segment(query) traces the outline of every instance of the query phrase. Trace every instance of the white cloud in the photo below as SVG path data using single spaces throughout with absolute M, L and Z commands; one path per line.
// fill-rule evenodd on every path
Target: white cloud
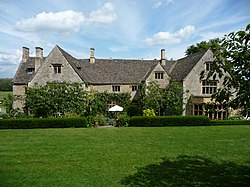
M 97 10 L 91 12 L 89 15 L 85 16 L 82 12 L 78 12 L 71 10 L 64 11 L 58 12 L 42 12 L 38 14 L 34 17 L 23 20 L 17 22 L 16 25 L 17 30 L 26 32 L 30 32 L 49 31 L 66 34 L 73 33 L 79 31 L 82 25 L 87 23 L 102 24 L 109 24 L 113 22 L 117 18 L 115 10 L 115 8 L 112 3 L 105 3 L 104 6 Z
M 146 38 L 145 42 L 149 45 L 157 45 L 174 44 L 181 43 L 182 40 L 188 37 L 194 33 L 195 31 L 195 27 L 191 25 L 188 25 L 178 31 L 174 33 L 166 32 L 159 32 L 153 35 L 152 37 Z
M 109 24 L 116 20 L 117 18 L 117 17 L 114 5 L 112 3 L 108 2 L 101 8 L 97 10 L 91 12 L 89 16 L 88 22 L 96 24 Z
M 155 0 L 155 2 L 154 7 L 157 8 L 162 7 L 169 4 L 174 3 L 174 0 Z
M 0 65 L 15 65 L 19 64 L 19 63 L 21 60 L 21 50 L 17 49 L 14 54 L 9 54 L 0 52 Z
M 17 29 L 23 31 L 28 32 L 45 31 L 70 32 L 74 32 L 78 31 L 81 25 L 84 21 L 85 19 L 84 15 L 80 12 L 76 12 L 71 10 L 66 10 L 68 11 L 63 11 L 55 13 L 51 12 L 48 13 L 44 12 L 37 14 L 36 17 L 31 18 L 17 22 L 16 25 Z

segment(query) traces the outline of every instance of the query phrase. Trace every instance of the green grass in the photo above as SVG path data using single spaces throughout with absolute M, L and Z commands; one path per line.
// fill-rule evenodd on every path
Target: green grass
M 6 98 L 8 94 L 11 94 L 12 96 L 12 91 L 0 91 L 0 100 L 4 98 L 5 96 Z
M 118 186 L 129 185 L 134 186 L 140 182 L 140 186 L 166 186 L 170 185 L 175 186 L 218 186 L 238 186 L 232 181 L 236 181 L 240 186 L 249 185 L 248 181 L 250 173 L 250 126 L 210 126 L 206 127 L 174 127 L 126 128 L 87 129 L 85 128 L 76 129 L 72 128 L 66 129 L 41 129 L 19 130 L 0 130 L 0 186 L 90 186 Z

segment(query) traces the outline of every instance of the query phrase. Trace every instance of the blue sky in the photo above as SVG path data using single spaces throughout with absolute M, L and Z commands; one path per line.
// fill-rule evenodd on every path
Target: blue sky
M 95 57 L 100 58 L 151 59 L 160 58 L 160 49 L 166 49 L 166 57 L 176 59 L 183 57 L 187 47 L 201 41 L 223 36 L 233 31 L 237 31 L 245 28 L 250 22 L 250 0 L 137 0 L 38 0 L 0 0 L 0 78 L 13 77 L 20 62 L 22 50 L 23 46 L 29 47 L 31 56 L 34 55 L 35 47 L 42 47 L 44 50 L 44 56 L 47 56 L 54 46 L 57 44 L 72 55 L 78 58 L 89 58 L 89 48 L 95 48 Z

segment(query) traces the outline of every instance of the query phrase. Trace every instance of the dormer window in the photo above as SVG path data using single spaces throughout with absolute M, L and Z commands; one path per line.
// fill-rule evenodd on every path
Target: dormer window
M 163 79 L 163 77 L 164 73 L 162 72 L 155 72 L 155 79 Z
M 136 91 L 139 90 L 139 85 L 132 85 L 132 91 Z
M 53 64 L 54 74 L 60 74 L 62 71 L 61 72 L 62 64 Z
M 35 70 L 35 68 L 27 68 L 27 74 L 33 74 Z

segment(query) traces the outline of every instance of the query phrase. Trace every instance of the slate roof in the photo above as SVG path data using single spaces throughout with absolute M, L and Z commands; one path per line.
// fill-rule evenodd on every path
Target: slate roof
M 73 68 L 79 76 L 85 83 L 94 84 L 125 84 L 140 83 L 145 80 L 155 67 L 161 60 L 140 60 L 118 59 L 95 59 L 95 63 L 93 64 L 90 63 L 89 59 L 77 59 L 68 53 L 58 46 L 56 46 Z M 163 67 L 169 76 L 173 79 L 179 81 L 183 80 L 189 73 L 206 52 L 207 51 L 202 51 L 178 60 L 167 60 L 165 65 Z M 26 84 L 32 80 L 35 75 L 35 71 L 32 75 L 27 73 L 27 68 L 35 68 L 35 57 L 31 57 L 25 62 L 21 62 L 14 78 L 13 81 L 14 84 Z M 46 58 L 42 59 L 45 60 Z
M 14 77 L 12 82 L 15 84 L 26 84 L 32 80 L 35 74 L 35 72 L 31 73 L 33 74 L 28 74 L 27 71 L 28 68 L 32 68 L 35 69 L 35 57 L 29 57 L 27 61 L 26 62 L 22 62 L 20 63 L 16 73 Z M 44 57 L 43 61 L 45 59 Z
M 122 83 L 124 84 L 139 83 L 146 80 L 148 73 L 152 71 L 152 70 L 159 62 L 159 60 L 139 60 L 117 59 L 95 59 L 95 63 L 91 64 L 88 59 L 76 59 L 59 47 L 59 49 L 67 60 L 82 79 L 84 82 L 94 84 L 118 84 Z
M 203 50 L 205 51 L 202 51 L 189 55 L 188 56 L 178 60 L 174 65 L 172 72 L 171 71 L 170 75 L 173 80 L 181 81 L 185 79 L 185 78 L 199 61 L 207 51 L 208 50 Z

